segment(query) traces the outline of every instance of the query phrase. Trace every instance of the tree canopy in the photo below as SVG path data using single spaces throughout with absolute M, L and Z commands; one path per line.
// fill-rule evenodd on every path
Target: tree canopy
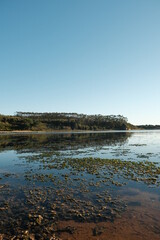
M 105 115 L 107 116 L 101 115 L 91 115 L 72 113 L 59 113 L 55 112 L 51 113 L 45 112 L 46 113 L 30 112 L 17 112 L 15 115 L 11 116 L 0 115 L 0 131 L 7 130 L 5 131 L 22 130 L 44 131 L 59 130 L 111 130 L 109 129 L 117 130 L 121 130 L 132 129 L 135 127 L 128 123 L 128 119 L 121 115 Z

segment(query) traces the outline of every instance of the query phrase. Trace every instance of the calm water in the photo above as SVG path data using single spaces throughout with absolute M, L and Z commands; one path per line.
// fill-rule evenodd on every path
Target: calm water
M 81 234 L 75 235 L 79 230 L 78 225 L 76 229 L 71 224 L 81 224 L 85 223 L 90 224 L 108 224 L 103 226 L 103 231 L 93 230 L 93 236 L 99 236 L 99 239 L 107 239 L 108 235 L 112 239 L 116 239 L 116 236 L 109 235 L 109 230 L 104 230 L 110 225 L 115 228 L 122 221 L 122 230 L 118 233 L 120 238 L 122 232 L 126 231 L 126 236 L 133 236 L 127 239 L 150 239 L 160 239 L 160 154 L 160 131 L 134 131 L 132 132 L 122 132 L 66 134 L 46 134 L 0 135 L 0 236 L 6 239 L 11 239 L 12 237 L 24 239 L 51 239 L 52 236 L 63 239 L 80 239 Z M 58 222 L 70 222 L 71 228 L 58 227 Z M 124 229 L 128 223 L 131 228 Z M 92 239 L 92 237 L 88 238 L 86 234 L 86 239 Z M 123 236 L 122 239 L 128 238 Z

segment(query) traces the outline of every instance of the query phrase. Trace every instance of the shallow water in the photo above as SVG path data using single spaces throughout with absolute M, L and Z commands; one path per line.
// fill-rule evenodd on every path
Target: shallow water
M 98 239 L 122 239 L 160 239 L 160 131 L 140 131 L 122 132 L 93 133 L 42 134 L 36 134 L 0 135 L 0 237 L 3 239 L 19 239 L 61 239 Z

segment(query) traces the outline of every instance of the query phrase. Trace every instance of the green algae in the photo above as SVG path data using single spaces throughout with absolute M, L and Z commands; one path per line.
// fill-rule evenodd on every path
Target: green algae
M 24 177 L 29 184 L 27 187 L 23 187 L 14 190 L 7 187 L 7 192 L 4 188 L 0 189 L 2 203 L 0 207 L 1 215 L 3 219 L 2 231 L 7 235 L 6 229 L 11 229 L 15 228 L 18 233 L 22 235 L 24 227 L 30 233 L 36 235 L 38 231 L 43 237 L 49 232 L 52 234 L 58 233 L 60 230 L 56 228 L 56 223 L 60 220 L 72 220 L 80 222 L 90 222 L 113 221 L 121 216 L 127 207 L 126 203 L 117 195 L 115 189 L 123 188 L 129 181 L 133 181 L 139 184 L 139 182 L 156 187 L 160 185 L 160 167 L 157 163 L 146 161 L 124 161 L 117 159 L 107 159 L 87 157 L 83 158 L 66 158 L 51 153 L 40 155 L 25 157 L 26 162 L 31 161 L 39 164 L 39 168 L 35 171 L 31 168 L 26 171 Z M 141 203 L 133 202 L 129 202 L 129 206 L 139 206 Z M 94 235 L 98 235 L 102 232 L 96 229 Z M 16 198 L 21 192 L 21 198 Z M 7 195 L 9 200 L 5 201 Z M 11 221 L 8 223 L 8 218 Z
M 57 157 L 53 158 L 53 156 L 41 159 L 41 154 L 38 159 L 37 155 L 36 160 L 42 163 L 41 169 L 46 170 L 59 170 L 59 174 L 64 170 L 69 172 L 60 175 L 67 180 L 70 176 L 80 174 L 80 172 L 82 177 L 84 173 L 95 176 L 97 178 L 107 179 L 111 181 L 113 185 L 116 182 L 115 186 L 120 184 L 116 181 L 113 181 L 113 177 L 117 177 L 130 180 L 143 182 L 147 184 L 153 184 L 158 186 L 160 182 L 159 180 L 160 176 L 160 167 L 157 163 L 146 160 L 140 161 L 129 161 L 117 159 L 107 159 L 87 157 L 83 158 L 65 158 L 61 157 L 61 158 Z M 35 179 L 45 181 L 50 178 L 55 180 L 55 175 L 53 179 L 52 173 L 47 174 L 44 176 L 43 172 L 40 175 L 32 174 L 32 177 Z M 75 177 L 73 181 L 76 181 Z M 31 157 L 29 157 L 30 162 Z

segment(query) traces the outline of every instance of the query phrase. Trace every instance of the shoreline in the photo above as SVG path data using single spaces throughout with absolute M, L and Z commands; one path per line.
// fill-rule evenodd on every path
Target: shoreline
M 74 134 L 91 133 L 108 133 L 125 132 L 141 132 L 156 131 L 160 131 L 159 129 L 136 129 L 130 130 L 132 129 L 126 130 L 114 130 L 110 129 L 112 130 L 61 130 L 45 131 L 39 131 L 25 130 L 21 130 L 5 131 L 0 131 L 0 135 L 8 135 L 25 134 Z
M 73 134 L 77 133 L 75 134 L 84 133 L 97 133 L 114 132 L 123 132 L 121 131 L 125 132 L 130 130 L 96 130 L 98 131 L 90 130 L 60 130 L 44 131 L 40 131 L 24 130 L 14 130 L 12 131 L 0 131 L 0 135 L 7 134 L 72 134 L 73 132 Z

